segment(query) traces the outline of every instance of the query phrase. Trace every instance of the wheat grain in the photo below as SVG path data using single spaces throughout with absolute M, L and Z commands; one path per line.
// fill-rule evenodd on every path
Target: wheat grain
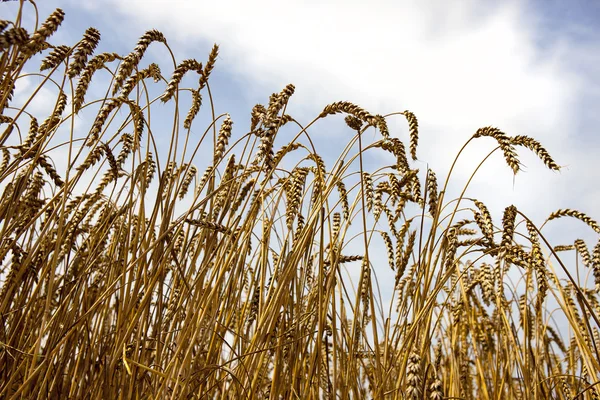
M 196 175 L 197 171 L 196 167 L 192 165 L 188 168 L 183 180 L 181 188 L 178 195 L 179 199 L 183 199 L 187 193 L 192 180 Z
M 305 168 L 296 168 L 292 171 L 292 175 L 288 185 L 289 188 L 288 195 L 289 196 L 286 209 L 286 222 L 288 229 L 291 229 L 295 217 L 297 216 L 301 201 L 306 178 L 309 171 Z
M 418 121 L 415 115 L 407 110 L 402 113 L 405 117 L 409 124 L 410 142 L 410 146 L 411 156 L 413 160 L 417 160 L 416 152 L 418 144 Z
M 110 174 L 115 178 L 119 177 L 120 167 L 119 169 L 119 164 L 113 154 L 112 150 L 108 144 L 104 143 L 99 146 L 102 146 L 104 154 L 106 157 L 109 164 L 110 170 Z
M 426 183 L 428 198 L 429 211 L 433 218 L 435 219 L 437 215 L 438 203 L 438 199 L 437 180 L 434 172 L 430 169 L 428 169 L 427 178 L 427 185 Z
M 81 165 L 76 168 L 76 171 L 82 172 L 90 168 L 98 162 L 104 154 L 104 148 L 102 145 L 98 145 L 89 153 L 85 161 Z
M 505 209 L 503 217 L 503 223 L 502 240 L 500 246 L 505 247 L 509 246 L 512 242 L 514 234 L 515 225 L 515 221 L 517 210 L 515 206 L 511 205 Z
M 199 81 L 199 90 L 201 90 L 207 83 L 210 75 L 213 69 L 217 59 L 218 55 L 219 48 L 217 44 L 214 44 L 209 55 L 207 62 L 203 70 L 201 71 L 201 75 Z
M 0 33 L 2 33 L 11 23 L 11 21 L 7 20 L 0 20 Z
M 264 120 L 264 119 L 266 115 L 266 109 L 263 105 L 259 104 L 256 104 L 253 108 L 251 112 L 251 120 L 250 131 L 253 132 L 255 131 L 260 121 Z
M 375 125 L 379 130 L 384 140 L 386 140 L 390 138 L 389 131 L 389 127 L 388 129 L 387 123 L 384 117 L 380 115 L 375 115 L 374 117 Z
M 156 165 L 153 159 L 153 156 L 151 152 L 148 152 L 146 159 L 145 169 L 144 184 L 144 190 L 147 191 L 156 171 Z
M 55 32 L 62 23 L 64 19 L 65 15 L 64 11 L 58 7 L 56 10 L 51 13 L 48 17 L 34 33 L 31 38 L 28 44 L 31 53 L 36 53 L 41 45 Z
M 214 217 L 216 218 L 223 208 L 231 193 L 231 187 L 233 182 L 235 171 L 237 170 L 236 163 L 236 159 L 235 155 L 231 155 L 228 160 L 224 171 L 222 177 L 221 182 L 217 190 L 217 195 L 213 207 Z
M 582 239 L 576 239 L 574 242 L 574 246 L 577 251 L 581 257 L 583 263 L 585 267 L 591 268 L 592 266 L 592 259 L 590 255 L 589 251 L 585 243 Z
M 40 72 L 45 70 L 50 69 L 57 67 L 60 63 L 64 61 L 71 50 L 70 46 L 60 45 L 53 48 L 53 50 L 49 53 L 47 57 L 42 60 L 40 67 Z
M 95 72 L 104 67 L 106 63 L 114 61 L 121 58 L 117 53 L 102 53 L 91 59 L 83 69 L 75 91 L 73 102 L 75 113 L 78 113 L 84 103 L 86 93 L 91 82 L 93 76 Z
M 360 107 L 350 102 L 341 101 L 339 102 L 333 103 L 325 107 L 323 111 L 320 115 L 320 118 L 323 118 L 329 115 L 343 112 L 354 116 L 360 120 L 368 123 L 372 125 L 376 125 L 375 117 L 370 114 L 366 111 Z
M 99 111 L 93 124 L 87 139 L 86 145 L 91 147 L 94 143 L 98 141 L 103 126 L 110 113 L 116 108 L 122 104 L 122 100 L 118 99 L 111 99 L 105 103 Z
M 374 192 L 373 203 L 373 215 L 378 221 L 383 210 L 383 193 L 387 191 L 387 182 L 379 182 L 375 188 Z
M 595 232 L 600 233 L 600 227 L 597 222 L 585 214 L 576 210 L 570 209 L 559 209 L 554 212 L 548 217 L 548 221 L 566 216 L 578 219 L 582 221 L 592 228 Z
M 8 104 L 13 99 L 15 88 L 15 82 L 13 78 L 7 73 L 2 73 L 2 78 L 0 81 L 2 83 L 0 86 L 0 114 L 3 113 L 5 108 Z M 14 123 L 11 123 L 0 139 L 1 143 L 9 136 L 12 131 L 14 127 Z
M 553 250 L 556 252 L 569 251 L 576 249 L 574 245 L 556 245 L 558 246 L 554 246 Z
M 49 162 L 45 156 L 41 155 L 37 159 L 38 164 L 41 166 L 54 182 L 58 187 L 62 187 L 64 184 L 64 182 L 57 172 L 53 165 Z
M 513 146 L 509 137 L 497 128 L 491 127 L 485 127 L 477 130 L 473 137 L 474 138 L 484 137 L 487 136 L 496 139 L 500 147 L 504 154 L 507 163 L 512 169 L 515 175 L 519 170 L 519 161 L 515 150 Z
M 410 260 L 413 250 L 416 239 L 416 231 L 412 231 L 409 235 L 409 238 L 405 249 L 401 252 L 401 248 L 397 246 L 396 249 L 396 256 L 401 253 L 402 254 L 402 258 L 396 261 L 396 266 L 395 287 L 397 287 L 400 280 L 403 276 L 407 266 Z
M 228 114 L 224 120 L 219 131 L 216 144 L 215 143 L 214 158 L 213 163 L 216 165 L 221 161 L 230 137 L 231 137 L 232 129 L 233 122 Z
M 422 209 L 424 206 L 424 201 L 421 195 L 421 186 L 420 181 L 417 175 L 414 175 L 412 180 L 411 181 L 411 191 L 412 196 L 411 200 L 417 203 Z
M 494 296 L 494 288 L 495 286 L 494 275 L 492 272 L 492 267 L 486 263 L 482 263 L 481 268 L 481 282 L 480 284 L 482 289 L 483 297 L 484 302 L 489 305 L 492 300 L 493 300 Z
M 7 148 L 3 148 L 2 150 L 3 158 L 2 156 L 2 161 L 0 164 L 0 177 L 4 174 L 8 167 L 10 160 L 10 153 Z
M 173 161 L 169 161 L 161 177 L 160 185 L 162 189 L 161 198 L 164 199 L 171 193 L 170 188 L 171 184 L 175 181 L 177 168 L 177 163 Z
M 161 102 L 166 102 L 172 98 L 176 91 L 184 75 L 189 71 L 195 71 L 200 74 L 202 73 L 202 64 L 194 59 L 187 59 L 180 63 L 176 68 L 169 82 L 165 91 L 161 97 Z
M 149 30 L 141 37 L 133 51 L 127 56 L 125 58 L 119 67 L 115 77 L 112 94 L 115 95 L 123 83 L 131 74 L 133 70 L 139 63 L 143 57 L 147 49 L 152 42 L 160 42 L 166 44 L 166 40 L 163 34 L 156 30 Z
M 13 27 L 8 30 L 4 32 L 0 35 L 0 49 L 3 50 L 8 48 L 11 46 L 18 46 L 24 44 L 29 41 L 29 35 L 26 29 L 21 27 Z
M 400 173 L 407 173 L 410 169 L 408 164 L 408 160 L 406 156 L 406 153 L 404 145 L 399 139 L 395 138 L 384 139 L 380 144 L 380 147 L 384 150 L 389 152 L 393 154 L 396 158 L 397 162 L 396 167 Z
M 341 179 L 336 182 L 336 186 L 338 190 L 340 198 L 342 209 L 343 216 L 344 220 L 350 223 L 350 210 L 348 198 L 348 195 L 345 184 Z
M 407 384 L 406 393 L 408 397 L 413 399 L 417 399 L 421 398 L 421 382 L 422 378 L 421 373 L 421 358 L 417 352 L 414 349 L 408 359 L 407 372 Z
M 257 180 L 253 178 L 248 181 L 244 185 L 241 189 L 236 199 L 231 208 L 231 213 L 234 214 L 238 211 L 239 208 L 246 199 L 251 190 L 255 185 Z
M 274 156 L 274 164 L 277 165 L 279 164 L 285 155 L 298 149 L 301 147 L 301 143 L 289 143 L 276 152 Z
M 363 306 L 364 318 L 366 319 L 368 313 L 370 301 L 370 295 L 371 281 L 370 283 L 371 275 L 371 270 L 369 262 L 367 258 L 365 258 L 362 263 L 361 272 L 361 277 L 360 296 Z
M 134 102 L 128 100 L 123 101 L 130 107 L 130 113 L 134 126 L 133 136 L 134 140 L 134 144 L 133 151 L 136 151 L 140 147 L 146 121 L 143 114 L 140 106 Z
M 132 90 L 138 85 L 141 80 L 148 78 L 153 78 L 154 82 L 159 82 L 161 77 L 161 72 L 159 67 L 156 63 L 152 63 L 146 68 L 140 71 L 135 75 L 128 78 L 123 85 L 121 89 L 121 93 L 119 94 L 118 98 L 123 101 L 127 99 Z
M 346 115 L 345 120 L 346 124 L 352 129 L 357 131 L 358 132 L 361 130 L 363 122 L 358 118 L 352 115 Z
M 492 220 L 491 215 L 485 204 L 477 200 L 474 200 L 475 205 L 476 205 L 480 212 L 475 212 L 474 215 L 475 220 L 485 238 L 488 240 L 489 244 L 493 244 L 493 235 L 494 229 Z
M 201 177 L 199 181 L 197 186 L 196 193 L 199 194 L 203 189 L 206 184 L 211 176 L 212 176 L 214 171 L 214 167 L 209 165 Z
M 24 156 L 31 148 L 34 144 L 38 135 L 38 131 L 39 127 L 37 119 L 35 117 L 31 117 L 30 126 L 29 131 L 27 136 L 21 145 L 19 149 L 19 155 Z
M 132 135 L 128 133 L 124 133 L 119 141 L 123 143 L 122 148 L 117 157 L 116 161 L 118 168 L 122 167 L 124 163 L 128 156 L 132 153 L 134 146 L 134 139 Z
M 288 84 L 279 94 L 275 93 L 271 96 L 268 108 L 267 107 L 265 117 L 263 123 L 268 129 L 272 129 L 275 124 L 275 119 L 281 110 L 287 103 L 289 99 L 293 94 L 295 90 L 294 85 Z
M 257 166 L 264 162 L 265 167 L 270 170 L 275 167 L 274 159 L 273 144 L 274 140 L 274 136 L 266 134 L 261 138 L 261 140 L 254 160 L 251 165 Z
M 525 136 L 519 136 L 514 137 L 510 139 L 512 144 L 523 146 L 528 148 L 536 154 L 544 163 L 548 168 L 552 170 L 559 171 L 560 167 L 557 165 L 548 152 L 540 143 L 532 138 Z
M 380 233 L 384 242 L 387 252 L 389 266 L 391 270 L 395 270 L 395 258 L 394 247 L 390 237 L 385 231 L 380 231 Z
M 592 257 L 592 265 L 595 282 L 596 291 L 599 292 L 600 290 L 600 239 L 599 239 L 593 250 Z
M 202 98 L 200 92 L 200 90 L 196 90 L 192 89 L 191 91 L 192 95 L 192 104 L 188 112 L 184 121 L 184 129 L 190 129 L 192 122 L 198 113 L 200 109 L 202 102 Z
M 101 34 L 97 29 L 90 27 L 85 32 L 81 41 L 74 54 L 73 59 L 69 66 L 67 74 L 72 79 L 79 75 L 81 71 L 85 66 L 89 56 L 92 55 L 100 40 Z

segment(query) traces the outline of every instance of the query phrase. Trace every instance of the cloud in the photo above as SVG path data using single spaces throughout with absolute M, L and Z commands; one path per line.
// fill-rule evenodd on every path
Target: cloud
M 291 114 L 308 123 L 326 104 L 340 100 L 351 100 L 372 112 L 381 114 L 408 109 L 418 115 L 421 131 L 419 154 L 421 171 L 430 164 L 442 179 L 463 143 L 481 126 L 495 125 L 510 135 L 529 135 L 541 141 L 564 170 L 558 174 L 545 170 L 542 163 L 523 149 L 519 151 L 528 173 L 520 173 L 514 181 L 499 151 L 481 170 L 472 182 L 472 191 L 487 203 L 498 221 L 504 208 L 512 203 L 539 222 L 557 208 L 579 208 L 596 218 L 600 216 L 597 194 L 588 182 L 600 180 L 600 161 L 594 154 L 600 146 L 595 130 L 599 122 L 593 105 L 600 98 L 598 65 L 599 42 L 590 40 L 597 32 L 591 28 L 548 18 L 530 2 L 509 1 L 498 4 L 483 2 L 403 1 L 303 1 L 203 2 L 187 1 L 109 0 L 110 7 L 99 8 L 128 21 L 128 31 L 155 28 L 164 32 L 172 43 L 196 52 L 192 55 L 201 59 L 207 55 L 197 53 L 199 48 L 208 49 L 216 41 L 221 47 L 218 65 L 232 81 L 240 82 L 247 98 L 265 102 L 269 93 L 280 90 L 288 83 L 295 83 L 297 90 L 291 102 Z M 497 144 L 486 137 L 471 144 L 455 170 L 454 194 L 458 194 L 476 166 Z M 392 134 L 407 139 L 407 126 L 400 116 L 390 119 Z
M 202 2 L 176 1 L 172 2 L 131 0 L 126 2 L 114 1 L 114 8 L 146 27 L 151 26 L 164 30 L 170 38 L 188 43 L 199 41 L 221 43 L 220 67 L 248 81 L 248 91 L 260 87 L 266 93 L 280 89 L 291 81 L 298 89 L 292 103 L 308 116 L 320 111 L 325 104 L 342 99 L 355 101 L 373 112 L 383 113 L 411 109 L 420 119 L 426 136 L 448 149 L 442 157 L 446 163 L 460 144 L 479 127 L 494 124 L 512 134 L 531 134 L 546 142 L 561 142 L 567 137 L 575 116 L 574 103 L 584 84 L 567 70 L 569 65 L 556 57 L 557 52 L 566 50 L 559 45 L 547 50 L 536 49 L 536 34 L 519 1 L 484 7 L 474 2 L 454 3 L 409 1 L 402 4 L 381 1 L 372 3 L 327 1 L 323 2 Z
M 544 123 L 551 127 L 557 111 L 571 95 L 572 84 L 552 60 L 544 60 L 534 47 L 532 34 L 520 16 L 518 3 L 509 3 L 502 7 L 495 6 L 493 14 L 466 2 L 459 7 L 441 2 L 406 2 L 402 5 L 385 2 L 366 3 L 354 2 L 241 2 L 237 3 L 219 2 L 206 3 L 179 1 L 169 3 L 133 0 L 128 2 L 114 1 L 115 7 L 144 24 L 158 25 L 178 39 L 193 42 L 192 38 L 221 44 L 222 63 L 233 72 L 248 78 L 249 82 L 277 88 L 291 81 L 301 88 L 295 100 L 319 106 L 338 99 L 334 95 L 352 98 L 368 107 L 392 112 L 409 106 L 433 125 L 460 129 L 477 127 L 490 120 L 507 120 L 546 113 L 552 116 Z

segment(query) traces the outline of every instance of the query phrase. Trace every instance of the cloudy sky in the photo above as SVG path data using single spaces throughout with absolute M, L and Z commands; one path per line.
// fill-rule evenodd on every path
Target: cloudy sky
M 600 60 L 600 3 L 591 1 L 465 1 L 457 2 L 435 1 L 272 1 L 234 2 L 119 0 L 87 2 L 66 1 L 59 5 L 68 13 L 62 33 L 76 40 L 88 25 L 101 29 L 105 47 L 126 54 L 145 31 L 154 28 L 164 32 L 179 61 L 190 56 L 204 61 L 213 43 L 220 44 L 220 55 L 213 81 L 213 93 L 217 93 L 218 107 L 245 121 L 252 106 L 292 82 L 297 87 L 289 112 L 307 124 L 329 103 L 343 99 L 355 102 L 375 114 L 411 110 L 419 119 L 421 134 L 419 158 L 439 170 L 446 170 L 460 147 L 480 126 L 494 125 L 511 135 L 527 134 L 541 140 L 564 170 L 560 173 L 545 171 L 539 161 L 522 151 L 526 171 L 514 180 L 498 153 L 477 181 L 502 208 L 512 202 L 541 217 L 558 207 L 574 207 L 600 218 L 598 181 L 600 177 L 599 137 L 600 71 L 596 68 Z M 468 177 L 482 152 L 495 147 L 492 139 L 482 139 L 456 179 Z M 407 126 L 400 116 L 390 121 L 394 135 L 406 140 Z M 342 133 L 333 129 L 322 134 L 334 137 Z
M 600 111 L 600 3 L 590 0 L 454 1 L 333 1 L 329 0 L 283 1 L 100 0 L 86 1 L 65 0 L 38 3 L 43 18 L 57 5 L 66 11 L 66 20 L 56 38 L 71 44 L 77 42 L 86 28 L 93 25 L 103 33 L 100 50 L 127 54 L 145 31 L 156 28 L 165 34 L 178 60 L 193 57 L 204 62 L 214 42 L 220 44 L 220 56 L 210 82 L 219 112 L 230 112 L 236 126 L 247 126 L 252 105 L 267 102 L 269 96 L 291 82 L 297 87 L 287 111 L 303 123 L 309 123 L 327 104 L 344 99 L 359 104 L 375 115 L 407 110 L 415 112 L 420 124 L 419 166 L 424 171 L 428 164 L 443 177 L 461 146 L 479 127 L 493 125 L 510 135 L 528 135 L 540 140 L 564 169 L 558 174 L 544 169 L 541 162 L 524 150 L 519 150 L 525 169 L 514 178 L 498 152 L 475 177 L 470 194 L 486 202 L 499 223 L 505 206 L 514 204 L 539 224 L 556 208 L 576 208 L 600 220 Z M 470 146 L 454 177 L 454 190 L 461 189 L 477 164 L 497 144 L 486 137 Z M 582 236 L 592 247 L 598 237 L 581 223 L 561 220 L 548 225 L 548 233 L 570 241 Z M 347 141 L 347 131 L 340 117 L 335 124 L 322 124 L 323 132 L 313 131 L 323 153 L 339 154 L 333 144 Z M 391 134 L 405 140 L 409 137 L 406 123 L 401 116 L 390 119 Z

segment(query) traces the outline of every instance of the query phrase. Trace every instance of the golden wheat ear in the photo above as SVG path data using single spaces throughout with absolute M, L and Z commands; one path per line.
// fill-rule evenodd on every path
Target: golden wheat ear
M 522 146 L 527 148 L 534 152 L 544 163 L 548 168 L 552 170 L 559 171 L 560 167 L 556 163 L 545 148 L 537 141 L 529 137 L 520 135 L 514 137 L 510 139 L 512 144 Z
M 88 57 L 91 56 L 99 43 L 101 36 L 100 32 L 95 28 L 91 27 L 86 30 L 82 39 L 73 56 L 73 59 L 69 66 L 67 74 L 72 79 L 79 75 L 85 66 L 88 60 Z
M 28 43 L 27 43 L 29 51 L 33 54 L 38 52 L 42 48 L 44 43 L 49 37 L 53 35 L 64 20 L 65 14 L 63 10 L 58 8 L 48 16 L 48 17 L 34 33 Z
M 596 233 L 600 233 L 600 227 L 596 221 L 584 213 L 576 210 L 570 209 L 559 209 L 554 212 L 548 217 L 548 221 L 567 216 L 570 217 L 575 218 L 583 222 L 593 229 Z
M 166 102 L 171 99 L 175 93 L 182 79 L 186 72 L 191 71 L 195 71 L 200 74 L 202 73 L 202 64 L 197 61 L 193 59 L 188 59 L 180 63 L 176 68 L 169 82 L 165 91 L 161 97 L 161 101 Z
M 515 150 L 511 142 L 511 139 L 504 133 L 497 128 L 493 127 L 485 127 L 477 130 L 473 137 L 473 138 L 486 137 L 491 137 L 497 140 L 501 150 L 503 151 L 507 164 L 509 165 L 515 174 L 520 170 L 519 161 Z
M 121 87 L 124 82 L 131 74 L 133 70 L 140 62 L 149 46 L 153 42 L 160 42 L 166 45 L 166 39 L 162 33 L 156 30 L 149 30 L 139 40 L 134 50 L 125 57 L 120 65 L 115 77 L 112 94 L 114 96 Z

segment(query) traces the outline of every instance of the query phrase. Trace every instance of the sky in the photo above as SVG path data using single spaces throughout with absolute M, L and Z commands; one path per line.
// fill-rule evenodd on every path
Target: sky
M 475 181 L 474 192 L 485 192 L 499 211 L 511 203 L 541 219 L 558 207 L 578 208 L 599 219 L 600 210 L 598 181 L 600 177 L 600 137 L 597 132 L 600 119 L 596 111 L 600 97 L 600 71 L 596 69 L 600 56 L 600 4 L 592 1 L 468 1 L 456 2 L 434 1 L 297 1 L 291 2 L 269 1 L 237 2 L 107 0 L 90 2 L 67 1 L 55 3 L 67 11 L 65 30 L 76 39 L 88 25 L 100 28 L 106 46 L 128 53 L 146 30 L 154 28 L 164 33 L 179 60 L 190 57 L 204 61 L 213 43 L 220 44 L 220 54 L 212 83 L 218 107 L 231 113 L 234 121 L 246 123 L 251 107 L 292 82 L 297 88 L 288 109 L 290 114 L 308 124 L 327 104 L 341 100 L 351 101 L 378 115 L 409 109 L 418 117 L 420 126 L 419 157 L 425 169 L 427 163 L 437 171 L 447 171 L 459 148 L 479 127 L 493 125 L 510 135 L 528 135 L 540 140 L 564 169 L 559 173 L 552 173 L 526 151 L 520 151 L 526 169 L 513 180 L 499 153 Z M 389 120 L 393 135 L 407 140 L 408 128 L 401 116 Z M 495 148 L 493 139 L 480 139 L 469 154 L 479 161 L 481 152 Z M 455 178 L 468 179 L 476 163 L 469 159 Z M 340 140 L 346 131 L 329 126 L 324 134 Z
M 103 34 L 99 50 L 127 54 L 146 30 L 157 29 L 164 33 L 178 61 L 192 57 L 204 62 L 214 42 L 220 45 L 220 55 L 210 81 L 218 113 L 229 112 L 234 122 L 234 133 L 248 124 L 251 108 L 257 103 L 267 103 L 270 93 L 279 92 L 290 82 L 297 87 L 287 112 L 306 125 L 328 104 L 342 100 L 354 102 L 376 115 L 411 110 L 419 119 L 420 133 L 417 167 L 425 171 L 428 165 L 444 178 L 459 149 L 478 128 L 492 125 L 511 135 L 528 135 L 540 141 L 563 169 L 557 173 L 545 169 L 541 162 L 522 147 L 519 152 L 524 168 L 515 178 L 498 151 L 482 168 L 471 183 L 469 194 L 485 202 L 499 224 L 505 207 L 513 204 L 540 225 L 554 209 L 575 208 L 600 221 L 600 112 L 600 3 L 580 0 L 464 1 L 315 1 L 201 1 L 105 0 L 87 1 L 63 0 L 38 3 L 42 18 L 59 6 L 66 12 L 66 20 L 56 36 L 57 42 L 76 43 L 89 25 L 98 28 Z M 454 174 L 449 195 L 462 188 L 481 159 L 497 145 L 493 139 L 485 138 L 470 144 Z M 312 133 L 321 155 L 335 157 L 342 150 L 335 147 L 349 139 L 342 117 L 318 125 Z M 591 249 L 596 243 L 597 235 L 580 222 L 561 219 L 545 227 L 549 237 L 569 243 L 581 236 Z M 408 141 L 408 125 L 401 115 L 388 120 L 392 136 Z M 155 58 L 165 54 L 151 47 Z

